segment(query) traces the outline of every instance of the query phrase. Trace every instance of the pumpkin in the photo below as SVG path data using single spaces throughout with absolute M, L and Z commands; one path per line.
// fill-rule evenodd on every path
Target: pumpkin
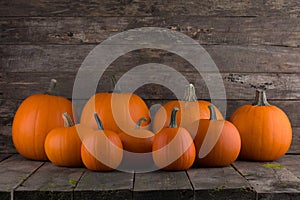
M 175 106 L 172 111 L 170 123 L 168 127 L 163 129 L 156 134 L 155 134 L 153 143 L 152 152 L 154 162 L 157 167 L 164 170 L 183 170 L 187 169 L 191 167 L 194 161 L 195 157 L 195 147 L 192 139 L 189 133 L 186 129 L 181 127 L 177 127 L 176 118 L 176 113 L 179 109 Z
M 118 133 L 122 131 L 126 132 L 134 129 L 136 121 L 143 117 L 147 117 L 147 122 L 143 122 L 141 126 L 145 126 L 150 122 L 149 112 L 148 108 L 144 101 L 137 95 L 132 93 L 122 93 L 119 91 L 112 93 L 108 93 L 104 92 L 93 95 L 88 101 L 84 107 L 82 111 L 81 118 L 81 123 L 86 125 L 96 130 L 97 129 L 97 125 L 93 117 L 95 111 L 101 119 L 104 127 L 108 130 Z
M 84 137 L 81 148 L 81 154 L 84 165 L 89 169 L 95 171 L 111 171 L 117 168 L 122 161 L 123 153 L 123 148 L 121 140 L 117 133 L 112 131 L 103 129 L 103 125 L 100 119 L 95 112 L 94 116 L 98 126 L 98 130 L 96 131 L 94 130 Z
M 34 160 L 48 160 L 44 149 L 44 145 L 46 137 L 50 130 L 57 127 L 63 127 L 64 122 L 61 116 L 64 112 L 73 113 L 72 108 L 72 103 L 64 97 L 56 96 L 52 95 L 54 89 L 57 81 L 52 78 L 48 91 L 44 94 L 37 94 L 30 96 L 23 101 L 17 110 L 13 120 L 12 129 L 12 138 L 14 145 L 16 149 L 23 157 Z
M 89 130 L 89 129 L 79 124 L 75 125 L 67 112 L 62 115 L 65 123 L 65 127 L 60 127 L 52 129 L 48 134 L 45 141 L 45 151 L 47 156 L 52 163 L 58 166 L 71 167 L 78 167 L 82 166 L 81 153 L 81 145 L 82 143 L 79 134 L 80 131 L 82 135 Z
M 156 133 L 164 127 L 167 127 L 170 122 L 170 114 L 173 108 L 176 107 L 180 108 L 177 115 L 177 124 L 181 127 L 187 128 L 192 123 L 197 120 L 202 119 L 209 119 L 210 113 L 208 107 L 211 103 L 207 101 L 201 100 L 196 99 L 195 89 L 193 84 L 189 84 L 186 90 L 184 100 L 176 100 L 170 101 L 163 105 L 156 113 L 153 121 L 152 128 L 154 133 Z M 219 110 L 216 110 L 219 119 L 223 119 L 222 115 Z M 194 138 L 194 135 L 191 136 Z
M 290 146 L 292 139 L 292 130 L 290 122 L 286 114 L 279 108 L 273 105 L 270 105 L 267 100 L 265 91 L 257 90 L 256 93 L 256 100 L 254 104 L 250 105 L 244 105 L 238 108 L 231 116 L 229 120 L 236 126 L 240 134 L 242 143 L 241 150 L 239 157 L 242 159 L 257 161 L 272 161 L 277 159 L 283 156 L 288 150 Z
M 237 129 L 233 124 L 228 121 L 222 119 L 218 119 L 213 105 L 209 105 L 210 113 L 210 119 L 201 119 L 193 123 L 187 130 L 191 132 L 195 135 L 194 142 L 196 150 L 195 166 L 202 166 L 217 167 L 230 165 L 232 163 L 236 160 L 239 154 L 241 147 L 241 141 L 239 133 Z
M 144 117 L 140 119 L 139 119 L 136 125 L 135 129 L 132 130 L 125 133 L 126 132 L 122 132 L 118 135 L 121 139 L 123 145 L 123 149 L 127 151 L 138 153 L 147 153 L 152 151 L 152 146 L 154 135 L 150 130 L 145 129 L 141 129 L 140 125 L 142 122 L 148 120 Z

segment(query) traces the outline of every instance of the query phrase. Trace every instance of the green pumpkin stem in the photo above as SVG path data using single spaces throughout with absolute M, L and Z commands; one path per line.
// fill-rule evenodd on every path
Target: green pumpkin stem
M 210 111 L 210 116 L 209 120 L 218 120 L 214 106 L 215 105 L 210 104 L 208 107 Z
M 256 90 L 256 94 L 255 103 L 253 103 L 253 105 L 260 106 L 269 106 L 270 104 L 268 103 L 265 90 Z
M 45 93 L 45 94 L 52 95 L 53 93 L 54 88 L 56 87 L 57 81 L 56 79 L 51 79 L 50 84 L 48 89 Z
M 140 129 L 141 123 L 148 120 L 146 119 L 148 118 L 142 117 L 144 118 L 140 118 L 137 122 L 135 128 L 136 129 Z
M 62 114 L 62 117 L 64 121 L 64 127 L 71 127 L 75 125 L 70 116 L 67 112 L 66 112 Z
M 98 130 L 104 130 L 104 128 L 101 120 L 96 112 L 94 113 L 94 117 L 96 121 L 98 128 Z
M 197 101 L 195 90 L 195 88 L 193 84 L 189 84 L 186 89 L 185 92 L 183 100 L 186 101 L 190 102 L 194 102 Z
M 113 91 L 116 93 L 121 93 L 121 88 L 120 88 L 118 84 L 117 86 L 117 81 L 115 75 L 112 75 L 111 78 L 113 85 L 113 89 L 114 87 Z
M 180 110 L 176 107 L 174 107 L 172 111 L 171 116 L 169 127 L 170 128 L 177 128 L 176 117 L 177 111 Z

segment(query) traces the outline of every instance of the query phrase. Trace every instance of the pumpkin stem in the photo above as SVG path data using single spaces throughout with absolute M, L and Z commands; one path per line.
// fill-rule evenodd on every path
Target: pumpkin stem
M 183 98 L 184 101 L 193 102 L 197 101 L 197 100 L 195 92 L 195 88 L 193 84 L 189 84 L 186 88 L 184 96 L 184 100 Z
M 62 114 L 62 117 L 64 121 L 64 127 L 71 127 L 75 125 L 70 116 L 67 112 L 66 112 Z
M 210 116 L 209 120 L 218 120 L 214 106 L 215 105 L 210 104 L 208 107 L 210 111 Z
M 115 93 L 121 93 L 121 88 L 120 88 L 118 84 L 117 86 L 117 83 L 115 75 L 112 75 L 111 78 L 113 85 L 113 86 Z
M 170 128 L 177 128 L 176 118 L 176 114 L 179 109 L 176 107 L 174 107 L 172 111 L 171 116 L 169 127 Z
M 95 111 L 94 116 L 94 117 L 97 123 L 98 129 L 99 130 L 104 130 L 104 128 L 102 122 L 99 117 L 97 113 Z
M 143 121 L 147 121 L 147 118 L 143 117 L 144 118 L 140 118 L 137 122 L 135 128 L 136 129 L 140 129 L 141 124 Z
M 45 93 L 45 94 L 52 95 L 53 93 L 54 88 L 56 87 L 57 81 L 56 79 L 51 79 L 50 84 L 48 89 Z
M 256 96 L 255 103 L 252 105 L 261 106 L 269 106 L 270 104 L 268 103 L 265 90 L 256 90 Z

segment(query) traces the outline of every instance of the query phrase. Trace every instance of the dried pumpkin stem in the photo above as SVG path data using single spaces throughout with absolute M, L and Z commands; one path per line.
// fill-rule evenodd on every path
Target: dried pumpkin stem
M 215 105 L 210 104 L 208 107 L 210 111 L 210 116 L 209 120 L 218 120 L 214 106 Z
M 194 102 L 197 101 L 195 90 L 195 88 L 193 84 L 189 84 L 186 89 L 185 91 L 184 98 L 183 100 L 186 101 L 190 102 Z
M 140 118 L 137 122 L 135 128 L 136 129 L 140 129 L 141 123 L 148 120 L 146 119 L 148 118 L 142 117 L 144 118 Z
M 64 127 L 70 127 L 75 125 L 70 116 L 67 112 L 66 112 L 62 114 L 62 117 L 64 121 Z
M 101 120 L 96 112 L 94 113 L 94 117 L 96 121 L 98 128 L 98 130 L 104 130 L 104 128 Z
M 175 106 L 172 110 L 171 117 L 170 121 L 169 128 L 177 128 L 176 117 L 177 111 L 180 110 L 176 107 Z
M 118 84 L 117 86 L 117 83 L 115 75 L 112 75 L 111 78 L 113 85 L 114 90 L 112 90 L 116 93 L 121 93 L 121 88 L 120 88 Z
M 56 87 L 57 81 L 56 79 L 51 79 L 50 84 L 48 90 L 44 93 L 47 94 L 52 95 L 53 93 L 54 88 Z
M 255 103 L 252 105 L 261 106 L 269 106 L 270 104 L 268 103 L 265 90 L 256 90 L 256 96 Z

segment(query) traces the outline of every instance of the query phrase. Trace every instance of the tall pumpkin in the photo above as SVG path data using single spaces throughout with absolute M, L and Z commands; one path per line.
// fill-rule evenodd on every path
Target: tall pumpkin
M 272 161 L 277 159 L 284 155 L 288 150 L 290 146 L 292 139 L 292 130 L 290 122 L 286 114 L 282 110 L 275 106 L 269 104 L 267 100 L 265 91 L 257 90 L 256 93 L 256 102 L 252 105 L 244 105 L 240 107 L 234 112 L 230 118 L 230 120 L 237 128 L 240 134 L 242 143 L 241 150 L 239 157 L 243 159 L 258 161 Z
M 56 80 L 52 79 L 48 91 L 44 94 L 36 94 L 29 97 L 24 100 L 18 108 L 13 120 L 12 129 L 12 138 L 14 145 L 16 149 L 20 154 L 26 158 L 34 160 L 47 160 L 47 157 L 44 148 L 45 139 L 50 130 L 57 127 L 64 127 L 64 122 L 61 116 L 64 112 L 69 112 L 73 117 L 72 104 L 70 101 L 63 97 L 57 96 L 52 95 L 54 89 L 56 85 Z
M 122 131 L 129 131 L 134 129 L 136 120 L 137 122 L 141 117 L 146 117 L 147 121 L 142 123 L 142 127 L 146 125 L 150 122 L 149 111 L 147 106 L 141 97 L 135 94 L 131 93 L 122 93 L 119 89 L 112 93 L 104 92 L 93 95 L 88 101 L 84 107 L 82 111 L 80 122 L 96 130 L 98 129 L 97 125 L 94 119 L 94 113 L 96 112 L 101 119 L 104 127 L 108 130 L 118 133 Z
M 201 100 L 196 99 L 195 89 L 193 84 L 189 84 L 185 92 L 185 96 L 183 100 L 176 100 L 170 101 L 165 104 L 159 109 L 155 115 L 152 126 L 153 132 L 155 133 L 159 131 L 163 128 L 169 126 L 171 116 L 169 115 L 174 107 L 180 108 L 177 114 L 176 122 L 178 126 L 186 128 L 190 126 L 190 124 L 197 120 L 202 119 L 209 119 L 210 113 L 208 107 L 211 103 L 207 101 Z M 215 110 L 219 119 L 223 119 L 222 115 L 218 109 Z M 191 136 L 194 138 L 194 135 Z
M 155 134 L 153 143 L 152 152 L 154 162 L 159 169 L 168 170 L 183 170 L 187 169 L 191 167 L 195 159 L 195 147 L 192 139 L 189 133 L 186 129 L 181 127 L 177 127 L 176 118 L 176 113 L 179 109 L 175 106 L 172 111 L 169 127 L 162 129 L 159 133 Z
M 195 162 L 196 166 L 206 166 L 213 167 L 226 166 L 230 164 L 236 160 L 239 154 L 241 146 L 241 141 L 239 133 L 237 129 L 233 124 L 228 121 L 222 119 L 218 119 L 216 115 L 214 106 L 209 104 L 210 114 L 210 119 L 201 119 L 193 123 L 187 130 L 195 135 L 194 142 L 196 149 L 196 157 Z

